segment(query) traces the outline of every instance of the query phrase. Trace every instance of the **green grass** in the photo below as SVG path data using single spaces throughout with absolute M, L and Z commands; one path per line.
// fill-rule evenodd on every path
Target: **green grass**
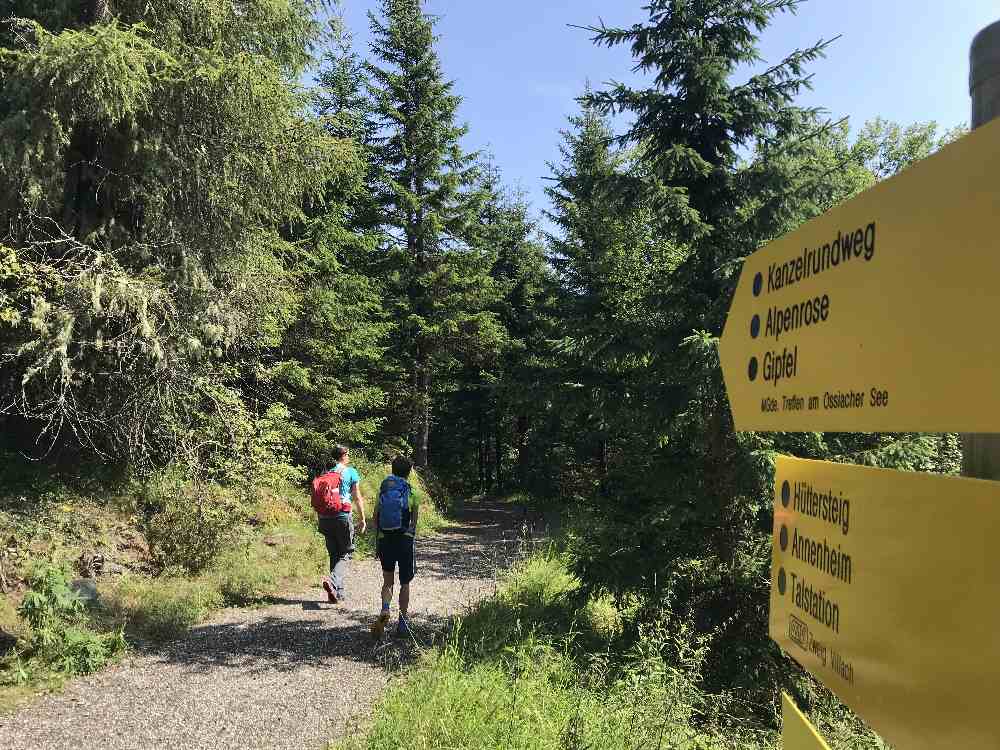
M 710 644 L 707 636 L 696 634 L 689 626 L 665 619 L 654 625 L 629 621 L 636 611 L 631 600 L 619 601 L 606 594 L 585 594 L 580 582 L 569 570 L 567 556 L 549 552 L 535 555 L 504 576 L 496 595 L 480 604 L 459 621 L 441 648 L 426 652 L 416 666 L 391 683 L 364 733 L 332 745 L 330 750 L 382 750 L 386 748 L 466 750 L 634 750 L 639 747 L 666 750 L 777 750 L 781 743 L 777 730 L 746 725 L 739 695 L 708 695 L 701 686 L 701 669 Z M 888 747 L 829 693 L 819 689 L 812 694 L 811 718 L 833 747 L 853 750 Z
M 509 748 L 513 750 L 565 750 L 569 748 L 631 749 L 658 746 L 688 750 L 715 750 L 730 747 L 718 732 L 695 726 L 694 716 L 703 709 L 704 697 L 697 684 L 697 659 L 692 656 L 690 671 L 668 669 L 658 653 L 662 644 L 655 635 L 648 640 L 648 648 L 612 659 L 612 642 L 621 635 L 620 615 L 609 596 L 582 597 L 580 582 L 569 572 L 564 559 L 550 553 L 533 557 L 505 577 L 496 597 L 482 603 L 455 628 L 443 649 L 426 654 L 421 664 L 392 685 L 379 706 L 367 734 L 336 745 L 339 750 L 381 750 L 392 747 L 420 750 L 435 748 Z M 752 748 L 745 735 L 739 748 Z
M 667 686 L 656 680 L 625 681 L 589 689 L 579 684 L 579 673 L 573 660 L 549 646 L 539 644 L 519 648 L 506 663 L 486 662 L 469 667 L 453 649 L 431 658 L 402 683 L 393 685 L 384 699 L 367 737 L 344 748 L 429 750 L 441 748 L 536 750 L 564 750 L 568 748 L 592 748 L 632 750 L 637 747 L 656 747 L 662 730 L 665 747 L 706 750 L 724 747 L 711 738 L 691 730 L 688 723 L 662 716 L 659 701 L 667 698 Z
M 317 581 L 323 575 L 327 561 L 325 549 L 313 522 L 304 520 L 287 521 L 273 526 L 247 544 L 226 552 L 205 572 L 195 577 L 168 570 L 160 577 L 127 576 L 102 588 L 103 604 L 100 615 L 106 626 L 124 625 L 131 637 L 158 640 L 176 637 L 224 606 L 250 606 L 267 603 L 268 599 L 291 587 Z

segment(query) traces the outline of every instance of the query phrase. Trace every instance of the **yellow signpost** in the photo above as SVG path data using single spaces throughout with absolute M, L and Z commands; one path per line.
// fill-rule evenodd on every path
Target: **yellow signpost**
M 747 258 L 720 345 L 721 360 L 737 431 L 933 431 L 1000 432 L 1000 388 L 996 387 L 1000 358 L 1000 337 L 991 334 L 988 323 L 997 319 L 1000 297 L 1000 119 L 985 126 Z
M 788 695 L 782 693 L 782 705 L 783 725 L 782 738 L 783 750 L 830 750 L 829 747 Z
M 902 750 L 996 750 L 1000 745 L 995 703 L 1000 684 L 1000 488 L 994 482 L 777 457 L 770 634 L 783 650 L 819 679 L 891 743 Z

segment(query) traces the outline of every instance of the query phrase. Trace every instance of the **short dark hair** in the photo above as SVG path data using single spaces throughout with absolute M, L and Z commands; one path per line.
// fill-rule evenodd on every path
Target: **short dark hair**
M 345 455 L 349 453 L 348 447 L 341 445 L 336 445 L 333 450 L 333 457 L 336 462 L 340 462 Z
M 393 474 L 404 479 L 408 477 L 412 468 L 412 464 L 410 460 L 402 456 L 397 456 L 392 461 L 391 466 Z

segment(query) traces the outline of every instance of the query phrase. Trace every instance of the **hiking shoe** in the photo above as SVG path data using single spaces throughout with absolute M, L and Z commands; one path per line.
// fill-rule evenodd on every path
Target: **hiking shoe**
M 371 631 L 372 635 L 375 639 L 379 639 L 383 636 L 385 629 L 389 622 L 390 616 L 388 612 L 382 612 L 371 627 Z
M 327 594 L 329 603 L 336 604 L 338 603 L 338 595 L 332 581 L 329 577 L 325 577 L 322 582 L 322 585 Z
M 412 636 L 412 632 L 409 625 L 407 618 L 400 617 L 396 631 L 396 635 L 400 637 L 408 637 Z

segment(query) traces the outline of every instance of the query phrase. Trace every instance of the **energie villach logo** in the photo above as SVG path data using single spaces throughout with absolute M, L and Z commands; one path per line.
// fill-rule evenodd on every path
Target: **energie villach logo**
M 790 640 L 799 646 L 804 650 L 809 651 L 810 647 L 811 635 L 808 626 L 796 617 L 791 615 L 788 622 L 788 635 Z

